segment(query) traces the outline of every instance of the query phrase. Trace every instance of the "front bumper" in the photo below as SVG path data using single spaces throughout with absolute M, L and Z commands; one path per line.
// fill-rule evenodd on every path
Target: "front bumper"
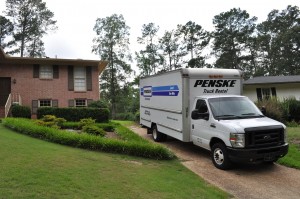
M 228 154 L 231 161 L 238 162 L 254 163 L 257 162 L 266 162 L 275 161 L 279 158 L 283 157 L 284 156 L 288 153 L 288 143 L 286 143 L 280 146 L 271 147 L 255 149 L 239 149 L 228 147 L 227 148 Z

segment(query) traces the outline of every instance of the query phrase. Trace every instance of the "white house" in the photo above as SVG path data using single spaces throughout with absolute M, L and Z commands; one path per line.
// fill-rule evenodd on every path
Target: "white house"
M 300 100 L 300 76 L 262 76 L 258 77 L 255 77 L 251 79 L 244 81 L 243 88 L 243 95 L 247 96 L 248 97 L 253 101 L 255 101 L 260 100 L 265 98 L 276 97 L 282 100 L 283 99 L 287 98 L 294 97 L 298 100 Z

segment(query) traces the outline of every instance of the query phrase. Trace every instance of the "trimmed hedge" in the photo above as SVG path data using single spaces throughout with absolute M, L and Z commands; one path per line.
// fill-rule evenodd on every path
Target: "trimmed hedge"
M 13 105 L 11 110 L 12 116 L 12 117 L 25 118 L 31 118 L 31 111 L 30 107 L 18 105 L 16 104 L 14 105 Z
M 76 122 L 81 120 L 82 119 L 87 118 L 91 118 L 96 120 L 96 122 L 108 122 L 109 118 L 109 111 L 108 109 L 90 108 L 63 108 L 45 107 L 41 107 L 43 108 L 38 108 L 37 113 L 37 117 L 38 119 L 42 118 L 45 115 L 54 115 L 57 117 L 66 119 L 68 121 L 74 121 Z
M 105 138 L 98 136 L 90 135 L 85 133 L 79 134 L 57 129 L 36 125 L 32 120 L 20 118 L 6 118 L 1 121 L 5 126 L 20 133 L 28 135 L 48 141 L 54 142 L 60 144 L 86 149 L 100 151 L 116 153 L 124 154 L 148 158 L 160 160 L 165 160 L 174 159 L 175 155 L 171 151 L 164 147 L 155 143 L 151 143 L 135 134 L 125 127 L 121 126 L 122 125 L 116 127 L 116 132 L 124 137 L 128 137 L 125 141 L 121 140 Z M 131 141 L 130 136 L 132 139 Z

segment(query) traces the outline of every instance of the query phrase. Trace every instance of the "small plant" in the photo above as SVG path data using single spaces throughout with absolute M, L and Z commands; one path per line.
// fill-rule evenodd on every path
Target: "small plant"
M 95 124 L 95 119 L 89 118 L 84 118 L 86 119 L 81 119 L 79 123 L 79 128 L 82 129 L 86 126 L 96 125 Z
M 106 134 L 106 132 L 102 129 L 94 125 L 86 125 L 88 126 L 84 126 L 82 130 L 83 132 L 93 135 L 104 137 Z
M 290 127 L 298 127 L 299 126 L 298 123 L 293 120 L 294 121 L 288 122 L 287 121 L 287 126 Z
M 41 118 L 41 119 L 36 121 L 37 124 L 43 126 L 45 126 L 58 129 L 61 128 L 62 125 L 65 121 L 66 123 L 66 120 L 62 118 L 57 118 L 56 116 L 52 115 L 46 115 Z

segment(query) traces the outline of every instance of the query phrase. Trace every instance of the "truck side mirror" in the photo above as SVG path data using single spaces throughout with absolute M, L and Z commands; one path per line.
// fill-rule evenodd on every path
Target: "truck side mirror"
M 267 113 L 265 106 L 262 106 L 261 109 L 261 113 L 262 111 L 263 115 L 266 115 L 266 111 Z
M 192 116 L 191 114 L 192 119 L 196 120 L 201 119 L 208 120 L 209 118 L 209 113 L 208 112 L 204 113 L 199 113 L 198 109 L 196 109 L 192 111 Z

